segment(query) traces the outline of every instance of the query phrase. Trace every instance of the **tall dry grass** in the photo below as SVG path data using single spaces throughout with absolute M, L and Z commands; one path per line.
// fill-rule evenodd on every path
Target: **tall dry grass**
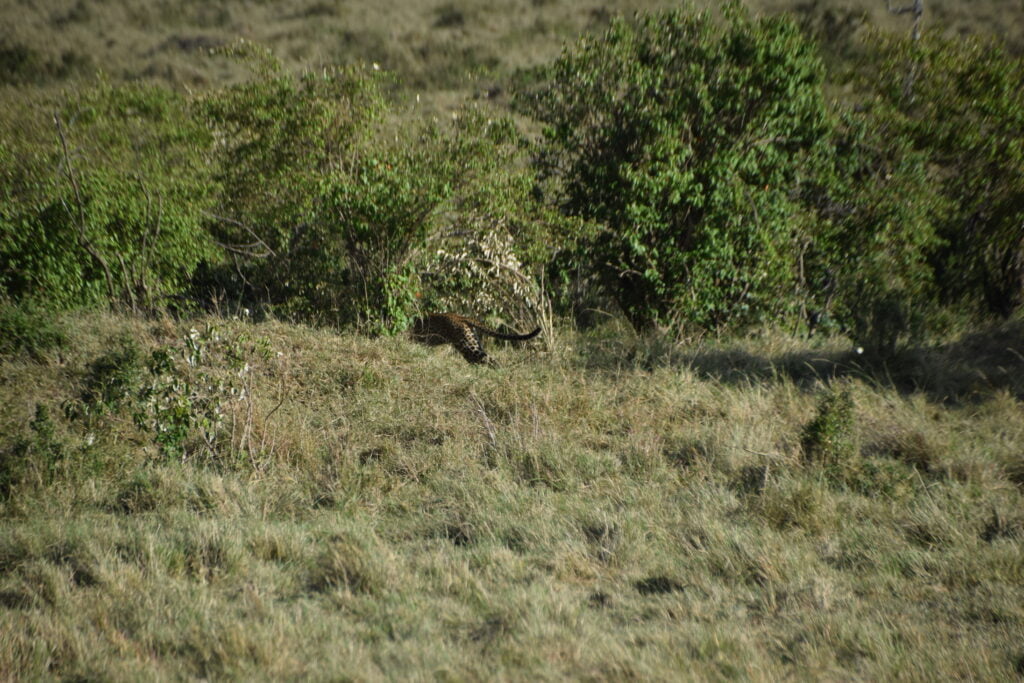
M 215 320 L 146 322 L 102 315 L 71 315 L 59 323 L 68 341 L 39 355 L 6 355 L 0 365 L 0 430 L 5 472 L 16 474 L 0 510 L 0 671 L 10 678 L 584 678 L 1012 678 L 1024 668 L 1024 463 L 1024 339 L 1019 323 L 908 355 L 889 367 L 864 367 L 840 340 L 812 342 L 771 333 L 733 342 L 638 339 L 613 326 L 585 334 L 562 330 L 556 347 L 495 347 L 500 369 L 471 367 L 449 349 L 430 349 L 402 339 L 369 339 L 274 323 Z M 229 391 L 238 375 L 212 340 L 203 375 L 222 388 L 222 424 L 211 441 L 191 434 L 182 457 L 163 456 L 152 435 L 132 420 L 132 398 L 91 420 L 66 418 L 60 407 L 81 397 L 102 355 L 128 333 L 145 353 L 164 344 L 181 349 L 184 336 L 211 323 L 248 363 L 245 399 Z M 828 433 L 845 444 L 841 459 L 809 456 L 808 431 L 838 391 L 850 396 L 846 427 Z M 49 429 L 41 427 L 36 405 L 49 406 Z

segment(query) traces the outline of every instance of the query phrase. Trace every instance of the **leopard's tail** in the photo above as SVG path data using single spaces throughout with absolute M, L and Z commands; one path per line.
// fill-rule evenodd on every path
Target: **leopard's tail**
M 467 321 L 478 331 L 495 338 L 510 341 L 525 341 L 536 337 L 541 331 L 540 327 L 526 334 L 509 334 L 498 332 L 483 325 L 476 321 Z

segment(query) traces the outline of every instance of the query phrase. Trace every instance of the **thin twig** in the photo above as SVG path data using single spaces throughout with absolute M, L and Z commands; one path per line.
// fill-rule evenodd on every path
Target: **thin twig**
M 257 244 L 263 247 L 267 253 L 259 254 L 245 254 L 262 258 L 268 256 L 276 256 L 275 252 L 258 234 L 254 229 L 243 223 L 235 219 L 215 214 L 205 210 L 201 213 L 206 216 L 241 228 L 251 235 L 256 241 L 247 245 L 240 245 L 243 247 L 250 247 Z M 231 249 L 228 245 L 219 244 L 222 248 Z
M 779 459 L 783 459 L 782 455 L 764 452 L 756 451 L 745 447 L 741 447 L 743 451 L 751 454 L 760 456 L 768 458 Z
M 476 405 L 477 412 L 479 413 L 482 422 L 487 433 L 488 439 L 492 448 L 496 447 L 497 443 L 497 436 L 495 426 L 486 413 L 485 408 L 482 402 L 476 394 L 471 392 L 470 397 Z

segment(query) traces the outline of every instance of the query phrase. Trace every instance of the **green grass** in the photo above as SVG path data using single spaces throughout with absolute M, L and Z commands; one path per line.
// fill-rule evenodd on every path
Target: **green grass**
M 69 341 L 55 352 L 7 354 L 0 366 L 0 453 L 13 481 L 0 513 L 0 671 L 13 678 L 515 678 L 974 678 L 1007 680 L 1024 667 L 1024 351 L 1020 322 L 900 359 L 902 368 L 859 367 L 840 339 L 813 343 L 773 333 L 726 343 L 676 344 L 664 339 L 634 339 L 614 324 L 586 335 L 564 331 L 547 346 L 495 348 L 499 369 L 471 367 L 451 350 L 421 347 L 401 338 L 375 340 L 280 324 L 214 320 L 151 322 L 81 313 L 58 321 Z M 218 403 L 223 419 L 211 437 L 191 428 L 181 459 L 162 455 L 153 435 L 134 422 L 132 392 L 117 405 L 69 420 L 60 407 L 80 401 L 128 335 L 142 354 L 166 344 L 179 356 L 193 327 L 206 355 L 179 375 L 197 384 L 193 405 Z M 853 450 L 840 465 L 805 457 L 803 439 L 832 387 L 849 393 Z M 49 428 L 40 427 L 36 405 L 48 407 Z

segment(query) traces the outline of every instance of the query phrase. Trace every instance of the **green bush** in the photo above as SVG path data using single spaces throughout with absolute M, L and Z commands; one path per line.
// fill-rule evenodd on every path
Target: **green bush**
M 433 310 L 462 311 L 519 328 L 533 327 L 548 311 L 549 305 L 542 277 L 556 249 L 576 230 L 575 221 L 539 201 L 534 192 L 536 178 L 525 157 L 527 146 L 510 118 L 490 118 L 484 109 L 467 108 L 458 113 L 453 132 L 456 158 L 461 162 L 451 196 L 437 215 L 420 251 L 410 262 L 417 276 L 418 309 Z
M 912 149 L 908 140 L 891 129 L 886 119 L 873 109 L 858 111 L 839 111 L 834 119 L 833 132 L 817 166 L 816 176 L 802 187 L 803 199 L 813 209 L 814 223 L 807 229 L 800 257 L 802 299 L 809 312 L 822 313 L 852 337 L 870 357 L 890 358 L 900 348 L 921 339 L 934 319 L 934 272 L 927 258 L 941 243 L 934 224 L 946 209 L 945 201 L 930 190 L 926 158 Z
M 208 269 L 206 286 L 245 300 L 270 303 L 278 313 L 312 322 L 358 326 L 373 333 L 405 329 L 424 296 L 429 305 L 452 294 L 450 280 L 422 281 L 452 222 L 451 216 L 478 217 L 512 216 L 514 228 L 508 231 L 526 254 L 541 241 L 523 216 L 533 216 L 525 169 L 508 170 L 520 144 L 513 124 L 470 109 L 459 113 L 450 125 L 396 121 L 384 92 L 390 81 L 386 74 L 363 66 L 294 75 L 285 72 L 269 53 L 244 45 L 234 51 L 259 62 L 252 80 L 208 95 L 203 104 L 210 127 L 225 146 L 219 174 L 222 193 L 212 231 L 234 257 L 225 267 Z
M 834 483 L 845 482 L 847 473 L 856 470 L 859 463 L 859 448 L 856 438 L 852 396 L 848 388 L 832 388 L 822 396 L 814 419 L 803 428 L 801 436 L 801 446 L 804 460 L 822 468 L 828 479 Z
M 150 356 L 146 381 L 138 383 L 131 408 L 134 424 L 151 435 L 163 458 L 183 460 L 188 459 L 227 466 L 241 463 L 244 456 L 253 456 L 256 449 L 249 442 L 252 417 L 240 418 L 237 408 L 241 405 L 252 411 L 254 383 L 250 361 L 269 359 L 271 353 L 267 339 L 252 339 L 245 334 L 226 334 L 215 326 L 207 325 L 202 331 L 192 328 L 179 346 L 171 345 L 155 349 Z
M 752 18 L 735 2 L 729 2 L 720 23 L 708 15 L 674 11 L 638 17 L 633 23 L 617 18 L 604 36 L 584 38 L 536 76 L 540 84 L 519 95 L 520 105 L 545 124 L 541 167 L 558 180 L 563 210 L 606 226 L 596 237 L 581 242 L 571 259 L 598 275 L 636 328 L 678 320 L 706 327 L 755 322 L 793 312 L 801 227 L 809 221 L 793 190 L 813 169 L 816 148 L 826 139 L 830 126 L 822 92 L 824 70 L 813 46 L 787 17 Z
M 918 41 L 895 38 L 881 40 L 867 75 L 878 96 L 878 111 L 896 133 L 906 137 L 928 163 L 928 188 L 921 194 L 905 198 L 910 202 L 927 202 L 926 194 L 938 194 L 948 205 L 935 224 L 942 243 L 930 254 L 944 301 L 963 304 L 969 310 L 984 308 L 992 313 L 1007 317 L 1024 303 L 1024 138 L 1021 133 L 1024 128 L 1024 59 L 1009 54 L 995 39 L 962 38 L 948 39 L 930 32 Z
M 51 133 L 44 149 L 28 149 L 39 141 L 17 142 L 16 119 L 0 122 L 13 141 L 0 146 L 0 171 L 6 183 L 0 198 L 0 286 L 15 300 L 32 295 L 56 308 L 108 302 L 139 310 L 166 306 L 169 296 L 181 293 L 197 263 L 211 254 L 211 245 L 201 222 L 211 194 L 208 156 L 211 136 L 193 121 L 186 99 L 165 88 L 141 85 L 112 86 L 103 83 L 74 95 L 51 118 Z

